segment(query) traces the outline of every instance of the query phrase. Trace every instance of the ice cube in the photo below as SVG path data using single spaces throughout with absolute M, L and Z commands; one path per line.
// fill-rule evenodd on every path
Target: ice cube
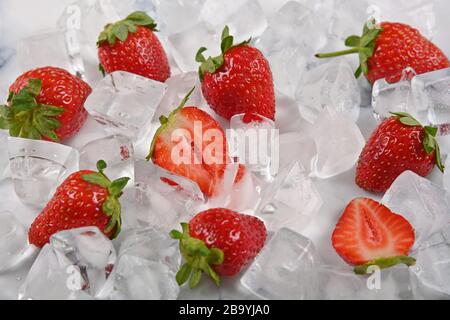
M 250 267 L 245 273 L 241 279 L 242 285 L 258 296 L 264 299 L 287 299 L 292 300 L 313 298 L 316 293 L 310 291 L 316 281 L 315 277 L 311 277 L 311 271 L 316 265 L 316 259 L 314 246 L 312 241 L 299 234 L 287 229 L 281 229 L 266 246 Z
M 384 270 L 376 270 L 367 276 L 362 276 L 356 275 L 350 268 L 343 269 L 332 266 L 320 265 L 317 269 L 316 277 L 319 279 L 318 288 L 318 294 L 317 298 L 323 300 L 397 300 L 412 299 L 412 293 L 408 268 L 402 266 Z
M 133 179 L 134 175 L 134 150 L 132 141 L 127 137 L 119 135 L 115 135 L 90 142 L 80 150 L 80 167 L 84 170 L 97 170 L 96 165 L 99 160 L 105 160 L 108 166 L 104 173 L 110 178 L 114 180 L 124 176 Z
M 340 40 L 344 41 L 349 35 L 361 35 L 364 25 L 364 24 L 373 13 L 369 8 L 369 3 L 365 0 L 358 1 L 348 0 L 342 0 L 337 2 L 335 1 L 333 13 L 331 20 L 328 24 L 330 34 Z
M 261 201 L 257 215 L 264 220 L 268 229 L 275 232 L 282 228 L 290 228 L 296 231 L 300 231 L 308 225 L 314 216 L 320 209 L 323 203 L 321 196 L 311 179 L 306 174 L 304 168 L 297 162 L 295 162 L 283 169 L 271 184 L 262 189 Z
M 78 170 L 79 156 L 78 151 L 70 147 L 60 144 L 44 141 L 40 141 L 9 137 L 8 140 L 8 149 L 10 161 L 10 168 L 14 185 L 15 191 L 19 199 L 24 203 L 40 207 L 46 204 L 53 194 L 57 186 L 67 177 Z
M 28 245 L 28 238 L 27 231 L 23 225 L 9 212 L 0 212 L 0 273 L 13 269 L 21 265 L 37 253 L 37 248 Z
M 43 248 L 30 271 L 24 284 L 20 289 L 19 298 L 27 300 L 82 299 L 105 298 L 112 292 L 112 283 L 109 278 L 116 262 L 116 253 L 111 241 L 104 236 L 96 227 L 83 228 L 65 231 L 56 234 L 51 237 L 50 243 Z
M 417 249 L 432 234 L 437 231 L 444 225 L 450 222 L 450 215 L 449 211 L 450 195 L 440 188 L 436 186 L 428 180 L 419 176 L 411 171 L 407 171 L 397 178 L 397 179 L 383 197 L 382 203 L 396 213 L 401 215 L 409 221 L 415 229 L 416 239 L 414 249 Z
M 415 70 L 408 68 L 403 71 L 402 79 L 398 82 L 394 83 L 390 83 L 385 79 L 381 79 L 376 81 L 373 87 L 372 98 L 372 106 L 377 119 L 381 121 L 392 116 L 391 112 L 406 112 L 410 114 L 420 121 L 423 121 L 423 112 L 417 111 L 418 106 L 415 102 L 411 86 L 411 80 L 415 74 Z
M 207 23 L 211 30 L 215 30 L 220 33 L 224 26 L 228 25 L 232 34 L 235 36 L 236 43 L 247 40 L 252 37 L 258 37 L 267 28 L 267 22 L 261 6 L 257 0 L 232 1 L 224 0 L 206 0 L 201 12 L 201 20 Z
M 19 63 L 23 70 L 31 70 L 39 67 L 52 66 L 62 68 L 77 76 L 84 76 L 84 65 L 80 55 L 79 49 L 72 46 L 68 47 L 70 43 L 68 41 L 68 35 L 60 30 L 52 30 L 44 33 L 33 35 L 30 37 L 20 40 L 17 46 L 18 57 Z
M 445 170 L 443 180 L 443 185 L 446 191 L 449 192 L 450 192 L 450 172 L 449 170 Z M 447 156 L 447 158 L 445 164 L 445 168 L 450 168 L 450 156 Z
M 215 30 L 211 30 L 205 22 L 201 21 L 195 25 L 183 31 L 169 35 L 168 40 L 172 54 L 179 68 L 184 72 L 197 71 L 199 67 L 199 63 L 195 61 L 196 54 L 201 47 L 206 47 L 208 50 L 207 55 L 212 56 L 217 56 L 220 52 L 220 33 Z
M 158 15 L 165 23 L 165 30 L 168 34 L 172 34 L 180 32 L 185 30 L 193 26 L 199 22 L 200 14 L 202 10 L 205 0 L 178 0 L 174 1 L 160 0 L 154 0 L 156 10 Z M 184 14 L 179 14 L 182 12 Z
M 168 233 L 163 232 L 151 228 L 147 229 L 135 230 L 124 236 L 125 238 L 121 245 L 118 265 L 114 271 L 115 283 L 112 298 L 117 299 L 148 300 L 169 300 L 177 298 L 180 290 L 175 278 L 177 272 L 180 266 L 181 258 L 179 251 L 178 243 L 169 237 Z
M 8 174 L 9 162 L 9 157 L 7 152 L 3 152 L 1 153 L 0 154 L 0 181 L 6 178 L 7 178 Z M 0 130 L 0 149 L 3 150 L 7 150 L 8 146 L 8 135 L 6 131 Z
M 321 15 L 316 15 L 314 11 L 297 2 L 291 1 L 285 4 L 269 21 L 268 27 L 262 35 L 257 45 L 269 60 L 277 90 L 290 97 L 294 97 L 296 89 L 305 71 L 313 64 L 318 63 L 318 60 L 314 58 L 314 53 L 326 43 L 326 30 L 317 26 L 323 25 L 317 22 Z M 297 37 L 300 33 L 303 37 Z
M 448 224 L 440 231 L 434 234 L 421 246 L 416 255 L 417 261 L 416 266 L 411 268 L 411 275 L 413 282 L 413 291 L 416 298 L 431 299 L 450 299 L 450 228 Z
M 89 113 L 99 122 L 106 125 L 110 131 L 136 139 L 149 129 L 150 124 L 156 109 L 161 101 L 167 89 L 167 85 L 159 82 L 126 72 L 121 71 L 117 71 L 106 76 L 95 88 L 93 92 L 86 101 L 85 106 Z
M 344 60 L 338 62 L 329 62 L 312 69 L 305 74 L 296 92 L 296 97 L 300 110 L 301 116 L 311 123 L 315 123 L 322 111 L 326 110 L 333 114 L 338 113 L 344 115 L 354 122 L 358 120 L 360 111 L 361 97 L 360 90 L 357 81 L 351 68 Z
M 422 106 L 420 111 L 425 115 L 419 119 L 424 122 L 423 124 L 441 125 L 450 123 L 450 68 L 419 75 L 413 78 L 411 83 L 414 97 L 415 97 L 418 106 Z
M 173 229 L 178 227 L 181 222 L 189 221 L 192 216 L 198 212 L 197 208 L 204 203 L 204 197 L 197 184 L 184 178 L 172 174 L 154 165 L 150 162 L 142 161 L 137 161 L 135 165 L 135 177 L 136 185 L 125 192 L 121 199 L 122 209 L 122 215 L 124 219 L 124 228 L 130 228 L 154 226 L 168 232 Z
M 248 119 L 245 114 L 240 114 L 232 117 L 230 121 L 230 128 L 227 139 L 230 147 L 230 157 L 239 159 L 239 162 L 245 165 L 250 171 L 262 174 L 262 175 L 271 176 L 277 173 L 279 165 L 279 152 L 278 148 L 279 144 L 279 133 L 275 126 L 274 121 L 264 117 L 255 114 Z
M 317 153 L 312 161 L 312 176 L 323 179 L 327 179 L 336 176 L 352 169 L 356 164 L 365 144 L 365 140 L 358 126 L 348 118 L 338 113 L 331 115 L 324 111 L 315 124 L 312 135 L 316 145 Z

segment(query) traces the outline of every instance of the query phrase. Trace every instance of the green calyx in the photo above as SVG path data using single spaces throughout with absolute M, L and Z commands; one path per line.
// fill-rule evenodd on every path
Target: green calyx
M 435 157 L 436 165 L 442 173 L 445 171 L 445 167 L 443 163 L 440 151 L 440 148 L 436 138 L 438 131 L 437 127 L 428 126 L 424 126 L 417 120 L 407 113 L 401 112 L 391 113 L 394 116 L 398 118 L 401 123 L 408 126 L 416 127 L 422 127 L 424 131 L 423 146 L 427 154 L 431 154 L 435 153 Z
M 202 46 L 198 51 L 196 55 L 195 60 L 201 64 L 199 68 L 199 75 L 202 82 L 205 74 L 206 73 L 213 73 L 221 67 L 224 63 L 224 56 L 226 52 L 232 48 L 249 44 L 251 42 L 251 38 L 248 40 L 243 42 L 236 45 L 233 44 L 235 38 L 230 34 L 228 25 L 224 27 L 221 38 L 221 55 L 214 57 L 208 57 L 207 60 L 203 54 L 208 49 Z
M 351 54 L 358 54 L 360 61 L 360 65 L 355 73 L 355 77 L 359 78 L 362 73 L 367 75 L 369 71 L 368 64 L 368 60 L 373 56 L 375 48 L 376 41 L 381 32 L 383 31 L 381 27 L 376 26 L 374 19 L 364 25 L 364 27 L 362 36 L 353 35 L 347 38 L 345 42 L 346 46 L 352 48 L 347 50 L 330 53 L 318 54 L 315 56 L 318 58 L 331 58 Z M 369 23 L 375 27 L 369 29 L 368 25 Z
M 9 130 L 11 137 L 18 137 L 39 140 L 45 137 L 54 141 L 60 141 L 55 130 L 61 127 L 61 123 L 56 118 L 65 112 L 64 108 L 41 104 L 36 101 L 41 91 L 42 87 L 42 79 L 28 79 L 28 85 L 23 88 L 18 94 L 10 93 L 7 103 L 7 105 L 0 105 L 0 129 Z
M 145 27 L 153 31 L 157 31 L 156 29 L 157 25 L 153 19 L 144 12 L 138 11 L 131 14 L 126 18 L 115 23 L 106 25 L 104 30 L 100 34 L 98 39 L 97 46 L 100 46 L 106 42 L 110 45 L 114 45 L 118 39 L 123 42 L 128 38 L 129 33 L 133 33 L 137 32 L 138 25 L 139 26 Z
M 151 144 L 149 155 L 146 158 L 147 162 L 151 160 L 153 156 L 154 150 L 158 136 L 163 132 L 164 132 L 169 125 L 171 121 L 179 111 L 183 109 L 190 98 L 192 94 L 195 90 L 194 86 L 187 94 L 183 99 L 177 108 L 170 113 L 168 117 L 162 115 L 159 119 L 161 125 L 156 132 Z
M 112 239 L 116 238 L 121 231 L 122 222 L 121 217 L 121 205 L 119 199 L 123 195 L 123 190 L 131 178 L 125 177 L 112 181 L 104 174 L 104 171 L 107 167 L 106 161 L 100 160 L 97 164 L 98 173 L 89 174 L 83 175 L 82 179 L 87 182 L 104 188 L 108 190 L 108 196 L 102 206 L 103 213 L 110 218 L 108 223 L 104 231 L 107 235 L 113 231 Z
M 213 270 L 212 266 L 222 264 L 224 261 L 224 254 L 222 250 L 215 248 L 209 249 L 204 242 L 198 239 L 191 237 L 189 233 L 189 227 L 187 223 L 181 224 L 183 232 L 172 230 L 170 233 L 171 238 L 180 241 L 180 250 L 185 262 L 185 263 L 180 269 L 176 276 L 177 283 L 181 286 L 188 282 L 190 288 L 193 289 L 199 284 L 203 273 L 206 273 L 215 283 L 218 287 L 220 284 L 220 276 Z
M 380 269 L 387 269 L 395 266 L 401 264 L 403 264 L 409 267 L 416 265 L 416 261 L 414 258 L 406 256 L 396 256 L 398 257 L 383 258 L 368 262 L 368 263 L 354 268 L 354 272 L 359 275 L 364 275 L 369 274 L 372 268 L 376 267 Z

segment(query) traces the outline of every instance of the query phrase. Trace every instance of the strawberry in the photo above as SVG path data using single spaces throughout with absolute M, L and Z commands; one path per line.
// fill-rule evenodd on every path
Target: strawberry
M 360 157 L 356 172 L 356 182 L 358 186 L 368 191 L 381 193 L 386 192 L 395 180 L 405 171 L 412 171 L 424 177 L 430 174 L 436 164 L 443 173 L 444 169 L 441 158 L 439 146 L 436 140 L 437 128 L 428 126 L 424 127 L 415 119 L 406 113 L 393 113 L 394 116 L 382 122 L 372 135 L 364 148 Z
M 332 235 L 332 243 L 334 248 L 341 258 L 351 265 L 356 266 L 355 271 L 358 274 L 365 274 L 370 266 L 377 266 L 382 269 L 391 267 L 401 263 L 410 266 L 415 264 L 415 260 L 407 256 L 413 246 L 415 239 L 414 230 L 409 222 L 401 216 L 391 212 L 388 208 L 377 202 L 371 199 L 365 198 L 359 198 L 350 202 L 339 221 Z
M 399 23 L 384 22 L 377 26 L 374 21 L 370 21 L 375 27 L 370 29 L 366 23 L 362 36 L 351 36 L 347 38 L 345 44 L 352 49 L 334 53 L 320 54 L 315 56 L 319 58 L 327 58 L 351 54 L 359 54 L 360 61 L 360 65 L 356 73 L 357 78 L 364 72 L 369 82 L 373 84 L 376 80 L 384 78 L 393 83 L 397 82 L 401 79 L 402 71 L 408 67 L 414 69 L 417 74 L 421 74 L 441 69 L 448 68 L 450 64 L 448 59 L 441 50 L 423 36 L 421 35 L 419 31 L 405 24 Z
M 87 112 L 84 108 L 84 103 L 92 91 L 91 87 L 86 83 L 63 69 L 52 67 L 46 67 L 29 71 L 20 76 L 11 86 L 7 105 L 0 106 L 0 129 L 9 129 L 11 136 L 38 140 L 43 139 L 57 141 L 65 140 L 77 134 L 87 119 Z
M 221 56 L 205 58 L 202 53 L 208 49 L 203 47 L 199 49 L 195 60 L 200 63 L 199 73 L 202 84 L 202 91 L 205 98 L 209 105 L 217 114 L 226 119 L 230 119 L 236 114 L 256 113 L 267 118 L 274 120 L 275 116 L 275 99 L 273 79 L 269 64 L 267 60 L 259 50 L 249 45 L 250 40 L 236 45 L 233 44 L 233 36 L 229 35 L 229 30 L 226 26 L 222 35 L 222 42 L 221 46 L 222 52 Z
M 99 172 L 89 171 L 80 171 L 71 175 L 59 187 L 53 197 L 33 223 L 29 231 L 29 242 L 40 248 L 44 246 L 52 235 L 58 232 L 88 226 L 94 226 L 99 228 L 107 237 L 114 238 L 121 232 L 121 206 L 119 200 L 123 190 L 130 179 L 128 178 L 121 178 L 111 182 L 103 173 L 106 168 L 106 163 L 100 160 L 97 165 Z
M 227 165 L 230 161 L 228 154 L 228 149 L 226 136 L 219 123 L 215 120 L 207 113 L 194 106 L 184 107 L 194 89 L 193 88 L 177 109 L 174 110 L 169 116 L 160 118 L 161 126 L 157 131 L 153 140 L 150 153 L 146 160 L 152 160 L 154 164 L 166 170 L 189 179 L 197 183 L 203 193 L 209 197 L 214 196 L 219 190 L 219 183 L 222 179 Z M 175 151 L 184 144 L 185 149 L 191 150 L 191 155 L 180 155 L 181 152 Z M 244 167 L 241 166 L 236 178 L 236 183 L 241 179 L 245 171 Z M 214 137 L 210 139 L 202 137 L 208 132 L 214 133 Z M 205 158 L 205 153 L 209 154 L 208 149 L 215 158 Z M 176 183 L 164 179 L 163 181 L 171 185 L 177 187 Z M 195 135 L 200 135 L 201 141 L 195 142 Z M 194 133 L 196 126 L 203 132 L 198 133 Z M 185 159 L 174 159 L 174 153 L 178 156 Z M 214 150 L 211 150 L 211 144 L 215 145 Z
M 161 82 L 165 82 L 170 76 L 170 68 L 167 56 L 158 38 L 155 34 L 157 24 L 146 13 L 137 11 L 131 14 L 125 19 L 112 24 L 108 24 L 100 35 L 97 43 L 98 47 L 98 54 L 100 62 L 100 69 L 102 72 L 111 73 L 115 71 L 126 71 L 132 73 Z
M 176 277 L 180 286 L 189 281 L 190 288 L 196 287 L 200 281 L 203 272 L 209 275 L 217 285 L 220 285 L 220 276 L 235 276 L 244 268 L 250 264 L 262 249 L 266 241 L 267 233 L 264 223 L 256 217 L 241 214 L 225 209 L 218 208 L 205 211 L 198 214 L 187 224 L 182 224 L 183 233 L 173 229 L 170 234 L 172 238 L 180 241 L 180 250 L 186 262 L 181 268 Z

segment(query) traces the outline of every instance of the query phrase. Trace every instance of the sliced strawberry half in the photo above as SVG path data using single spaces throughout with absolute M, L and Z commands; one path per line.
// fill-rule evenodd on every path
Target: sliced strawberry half
M 345 210 L 343 215 L 337 225 L 332 236 L 332 244 L 338 254 L 348 263 L 355 266 L 355 272 L 358 274 L 366 274 L 369 266 L 377 266 L 383 269 L 391 267 L 398 264 L 405 264 L 410 266 L 415 264 L 415 260 L 408 255 L 414 243 L 415 239 L 414 229 L 406 219 L 399 215 L 392 212 L 385 206 L 371 199 L 365 198 L 359 198 L 352 201 Z
M 204 194 L 209 197 L 216 195 L 216 187 L 223 176 L 227 165 L 230 161 L 228 154 L 227 142 L 225 133 L 218 122 L 207 113 L 194 106 L 185 106 L 194 88 L 182 102 L 179 107 L 172 112 L 168 117 L 163 116 L 160 118 L 161 126 L 157 131 L 153 140 L 150 153 L 147 159 L 152 160 L 154 164 L 171 172 L 196 182 Z M 236 179 L 237 183 L 242 178 L 245 168 L 241 166 Z M 178 187 L 176 183 L 165 178 L 163 181 L 175 187 Z M 188 157 L 183 152 L 187 150 L 190 150 Z M 197 137 L 199 141 L 194 141 Z

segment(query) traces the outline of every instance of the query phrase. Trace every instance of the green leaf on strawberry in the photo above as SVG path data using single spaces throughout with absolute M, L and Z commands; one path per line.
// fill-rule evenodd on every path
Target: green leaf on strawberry
M 181 224 L 183 232 L 180 232 L 176 230 L 171 231 L 170 234 L 171 238 L 180 241 L 180 250 L 186 262 L 179 271 L 176 276 L 177 283 L 181 286 L 188 282 L 191 289 L 195 288 L 200 283 L 203 273 L 209 275 L 216 285 L 220 286 L 220 276 L 212 269 L 211 265 L 221 265 L 224 261 L 224 255 L 223 251 L 217 248 L 213 248 L 209 249 L 204 242 L 198 239 L 191 237 L 189 231 L 189 225 L 185 223 Z
M 435 153 L 435 157 L 436 165 L 442 173 L 445 171 L 445 167 L 442 161 L 441 153 L 440 152 L 440 148 L 436 138 L 438 131 L 437 127 L 428 126 L 424 126 L 417 120 L 409 114 L 404 112 L 391 112 L 392 115 L 398 118 L 401 123 L 408 126 L 417 127 L 422 127 L 424 131 L 423 146 L 427 154 L 431 154 Z
M 8 130 L 11 136 L 39 140 L 45 137 L 55 141 L 60 141 L 55 132 L 55 130 L 61 127 L 61 122 L 54 118 L 61 115 L 65 112 L 64 108 L 49 105 L 39 104 L 37 100 L 42 88 L 42 79 L 30 78 L 26 86 L 16 94 L 10 93 L 8 100 L 8 105 L 4 105 L 0 106 L 0 128 Z
M 195 61 L 201 63 L 199 70 L 199 75 L 201 80 L 203 81 L 204 75 L 206 73 L 213 73 L 217 70 L 223 65 L 224 61 L 224 54 L 232 48 L 241 46 L 249 44 L 251 42 L 251 38 L 238 44 L 234 45 L 234 37 L 230 35 L 229 27 L 225 26 L 222 33 L 221 40 L 221 54 L 215 57 L 211 57 L 211 56 L 207 58 L 202 54 L 208 49 L 204 47 L 201 47 L 196 54 Z
M 105 230 L 103 231 L 107 234 L 114 230 L 113 239 L 117 237 L 121 231 L 122 222 L 121 217 L 121 206 L 119 200 L 123 193 L 123 190 L 129 182 L 130 178 L 122 178 L 112 181 L 104 174 L 104 171 L 107 167 L 106 161 L 100 160 L 97 164 L 98 173 L 87 174 L 82 177 L 84 181 L 97 185 L 108 190 L 108 196 L 102 207 L 104 214 L 110 218 Z
M 100 34 L 97 42 L 97 46 L 100 46 L 107 42 L 110 45 L 114 45 L 118 39 L 123 42 L 128 38 L 129 33 L 134 33 L 137 31 L 137 27 L 140 26 L 147 28 L 153 31 L 157 31 L 156 29 L 157 25 L 153 19 L 144 12 L 140 11 L 135 11 L 137 12 L 132 13 L 124 19 L 112 24 L 108 24 L 105 28 Z

